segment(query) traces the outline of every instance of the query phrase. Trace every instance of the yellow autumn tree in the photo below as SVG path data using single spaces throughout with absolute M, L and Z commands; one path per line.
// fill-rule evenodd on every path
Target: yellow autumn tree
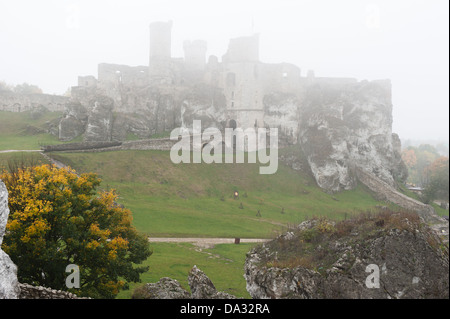
M 149 268 L 136 266 L 152 255 L 146 237 L 139 234 L 132 225 L 132 216 L 129 210 L 116 203 L 117 193 L 113 190 L 98 192 L 101 181 L 94 173 L 78 175 L 71 168 L 61 169 L 48 165 L 26 168 L 18 168 L 11 172 L 3 171 L 0 175 L 9 192 L 9 203 L 10 213 L 2 248 L 8 254 L 18 267 L 18 277 L 20 282 L 34 284 L 72 292 L 78 295 L 96 298 L 114 298 L 122 288 L 126 287 L 128 282 L 138 282 L 142 273 Z M 70 288 L 66 287 L 66 267 L 72 264 L 77 265 L 79 269 L 80 288 Z

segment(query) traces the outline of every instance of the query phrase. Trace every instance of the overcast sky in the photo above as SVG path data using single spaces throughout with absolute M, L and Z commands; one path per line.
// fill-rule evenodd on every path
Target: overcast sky
M 391 79 L 393 88 L 394 121 L 393 128 L 403 139 L 434 139 L 449 140 L 449 0 L 271 0 L 146 0 L 0 0 L 0 80 L 14 85 L 25 82 L 37 85 L 46 93 L 62 94 L 71 86 L 77 85 L 77 75 L 97 75 L 97 64 L 102 62 L 133 65 L 148 65 L 149 39 L 149 22 L 172 20 L 172 57 L 183 57 L 182 44 L 184 40 L 204 39 L 208 44 L 207 55 L 223 56 L 230 38 L 260 33 L 260 58 L 262 62 L 289 62 L 301 67 L 303 76 L 312 68 L 317 76 L 354 77 L 360 80 Z

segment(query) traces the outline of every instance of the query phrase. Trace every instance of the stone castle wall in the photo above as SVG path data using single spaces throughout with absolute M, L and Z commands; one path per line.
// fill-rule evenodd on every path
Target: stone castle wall
M 83 298 L 69 292 L 58 290 L 53 289 L 40 286 L 34 286 L 27 284 L 19 284 L 20 290 L 20 294 L 18 299 L 91 299 L 89 298 Z
M 62 112 L 64 109 L 65 105 L 69 100 L 69 98 L 64 96 L 44 94 L 39 94 L 35 93 L 31 94 L 20 94 L 12 92 L 0 92 L 0 111 L 23 112 L 30 111 L 39 107 L 44 107 L 50 111 L 55 112 L 57 111 Z

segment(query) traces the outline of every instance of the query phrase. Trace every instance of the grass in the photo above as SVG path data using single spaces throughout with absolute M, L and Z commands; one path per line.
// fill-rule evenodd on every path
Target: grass
M 178 281 L 185 290 L 190 291 L 188 283 L 188 274 L 191 269 L 195 265 L 205 273 L 212 281 L 218 291 L 224 291 L 238 297 L 251 298 L 246 289 L 246 284 L 243 274 L 243 270 L 246 252 L 252 248 L 254 244 L 221 244 L 217 245 L 213 248 L 200 250 L 194 245 L 186 243 L 152 243 L 151 245 L 153 252 L 152 256 L 143 263 L 151 269 L 141 276 L 142 283 L 130 283 L 129 289 L 121 291 L 117 297 L 119 299 L 130 299 L 134 289 L 146 283 L 151 283 L 158 282 L 161 277 L 169 277 Z
M 56 119 L 62 115 L 60 112 L 47 112 L 43 114 L 38 119 L 33 119 L 30 112 L 23 112 L 19 113 L 15 112 L 0 111 L 0 150 L 25 150 L 40 149 L 40 145 L 47 144 L 54 144 L 59 143 L 58 138 L 45 132 L 46 130 L 46 122 Z
M 23 163 L 27 166 L 50 164 L 43 156 L 36 152 L 14 152 L 12 153 L 0 153 L 0 173 L 3 169 L 8 170 L 9 162 L 16 163 Z
M 119 193 L 119 202 L 132 210 L 136 229 L 154 237 L 230 237 L 253 238 L 271 238 L 285 229 L 287 225 L 299 223 L 305 219 L 314 216 L 323 216 L 339 220 L 352 213 L 370 208 L 379 204 L 363 187 L 333 195 L 323 192 L 308 174 L 295 171 L 280 163 L 277 173 L 272 175 L 259 175 L 259 164 L 172 164 L 167 151 L 117 151 L 96 153 L 60 153 L 51 155 L 56 159 L 69 165 L 79 172 L 96 172 L 103 180 L 103 187 L 117 189 Z M 234 191 L 239 191 L 239 199 L 234 199 Z M 257 216 L 259 210 L 261 217 Z

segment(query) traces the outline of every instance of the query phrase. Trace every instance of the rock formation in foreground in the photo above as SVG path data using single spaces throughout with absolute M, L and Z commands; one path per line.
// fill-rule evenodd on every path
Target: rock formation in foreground
M 281 299 L 286 298 L 309 299 L 407 299 L 449 298 L 449 266 L 448 247 L 416 214 L 403 212 L 393 213 L 385 211 L 377 214 L 363 215 L 357 218 L 336 223 L 323 219 L 314 219 L 301 223 L 296 230 L 280 236 L 272 241 L 255 248 L 247 254 L 245 265 L 245 277 L 247 281 L 247 290 L 253 298 L 270 298 Z
M 17 277 L 17 268 L 10 258 L 1 248 L 2 241 L 4 236 L 9 213 L 8 202 L 8 193 L 6 187 L 0 179 L 0 299 L 16 299 L 19 297 L 20 293 L 19 283 Z
M 156 283 L 148 283 L 134 291 L 132 298 L 135 299 L 236 299 L 236 297 L 224 292 L 217 291 L 211 280 L 195 265 L 194 266 L 189 273 L 188 278 L 188 282 L 190 287 L 191 293 L 182 288 L 178 281 L 167 277 L 162 278 Z

